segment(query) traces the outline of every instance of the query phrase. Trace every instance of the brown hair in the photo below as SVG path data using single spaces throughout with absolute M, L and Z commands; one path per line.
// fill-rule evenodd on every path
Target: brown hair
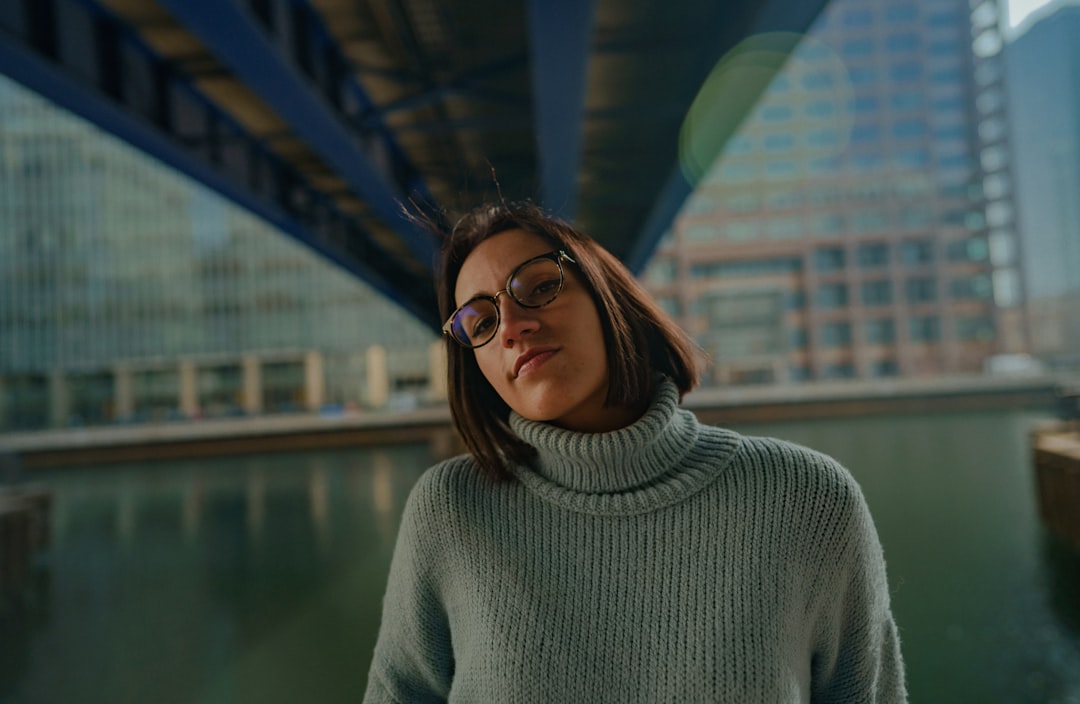
M 441 319 L 446 320 L 456 308 L 454 292 L 460 270 L 467 256 L 483 241 L 506 230 L 520 229 L 541 237 L 571 255 L 584 285 L 598 309 L 606 350 L 609 380 L 606 404 L 610 406 L 634 406 L 647 402 L 655 371 L 671 377 L 683 395 L 697 385 L 696 345 L 657 304 L 619 260 L 585 234 L 530 202 L 502 202 L 479 206 L 461 218 L 443 242 L 437 288 Z M 475 353 L 445 335 L 448 355 L 448 396 L 454 423 L 466 446 L 485 473 L 495 478 L 507 477 L 507 461 L 526 461 L 535 451 L 515 435 L 508 424 L 510 408 L 487 381 L 476 364 Z

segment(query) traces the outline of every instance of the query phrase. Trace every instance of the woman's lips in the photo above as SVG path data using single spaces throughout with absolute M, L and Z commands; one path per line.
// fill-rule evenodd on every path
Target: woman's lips
M 534 371 L 547 361 L 551 357 L 559 350 L 552 348 L 546 348 L 544 349 L 530 350 L 520 355 L 515 364 L 514 378 L 519 378 L 526 376 Z

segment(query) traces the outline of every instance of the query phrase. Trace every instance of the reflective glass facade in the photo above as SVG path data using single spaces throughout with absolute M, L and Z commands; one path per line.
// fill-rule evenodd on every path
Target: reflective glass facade
M 383 404 L 386 398 L 370 399 L 371 363 L 381 363 L 389 390 L 427 389 L 432 332 L 363 283 L 236 206 L 12 82 L 0 81 L 0 430 L 175 417 L 297 410 L 331 404 Z M 384 356 L 368 354 L 376 344 L 387 350 Z
M 691 196 L 651 266 L 665 276 L 645 275 L 652 289 L 674 309 L 714 360 L 714 383 L 755 383 L 979 371 L 990 354 L 1024 351 L 1019 274 L 1014 223 L 997 5 L 991 0 L 834 0 L 800 43 Z M 751 301 L 770 298 L 801 303 L 775 307 L 764 317 Z M 728 312 L 720 330 L 707 313 L 721 300 Z M 737 300 L 746 300 L 743 312 L 731 311 Z M 796 334 L 774 334 L 777 329 L 800 331 Z M 733 344 L 731 336 L 755 343 Z
M 1017 209 L 1020 228 L 1033 351 L 1052 366 L 1080 369 L 1080 168 L 1080 7 L 1064 5 L 1034 22 L 1005 48 L 1009 102 L 1017 180 Z

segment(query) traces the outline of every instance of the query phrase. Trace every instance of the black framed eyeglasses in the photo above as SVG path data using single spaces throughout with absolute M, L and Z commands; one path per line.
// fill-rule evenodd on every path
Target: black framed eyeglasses
M 529 259 L 514 269 L 507 280 L 506 287 L 491 296 L 482 295 L 473 297 L 457 309 L 444 324 L 442 330 L 465 348 L 479 348 L 494 339 L 501 319 L 497 298 L 505 292 L 520 306 L 530 309 L 540 308 L 553 302 L 562 290 L 565 280 L 563 261 L 577 263 L 564 251 L 558 250 Z

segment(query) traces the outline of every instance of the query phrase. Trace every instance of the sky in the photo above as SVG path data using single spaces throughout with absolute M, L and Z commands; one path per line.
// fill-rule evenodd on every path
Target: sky
M 1032 12 L 1048 4 L 1052 0 L 1008 0 L 1007 4 L 1008 8 L 1009 22 L 1010 27 L 1015 28 Z

